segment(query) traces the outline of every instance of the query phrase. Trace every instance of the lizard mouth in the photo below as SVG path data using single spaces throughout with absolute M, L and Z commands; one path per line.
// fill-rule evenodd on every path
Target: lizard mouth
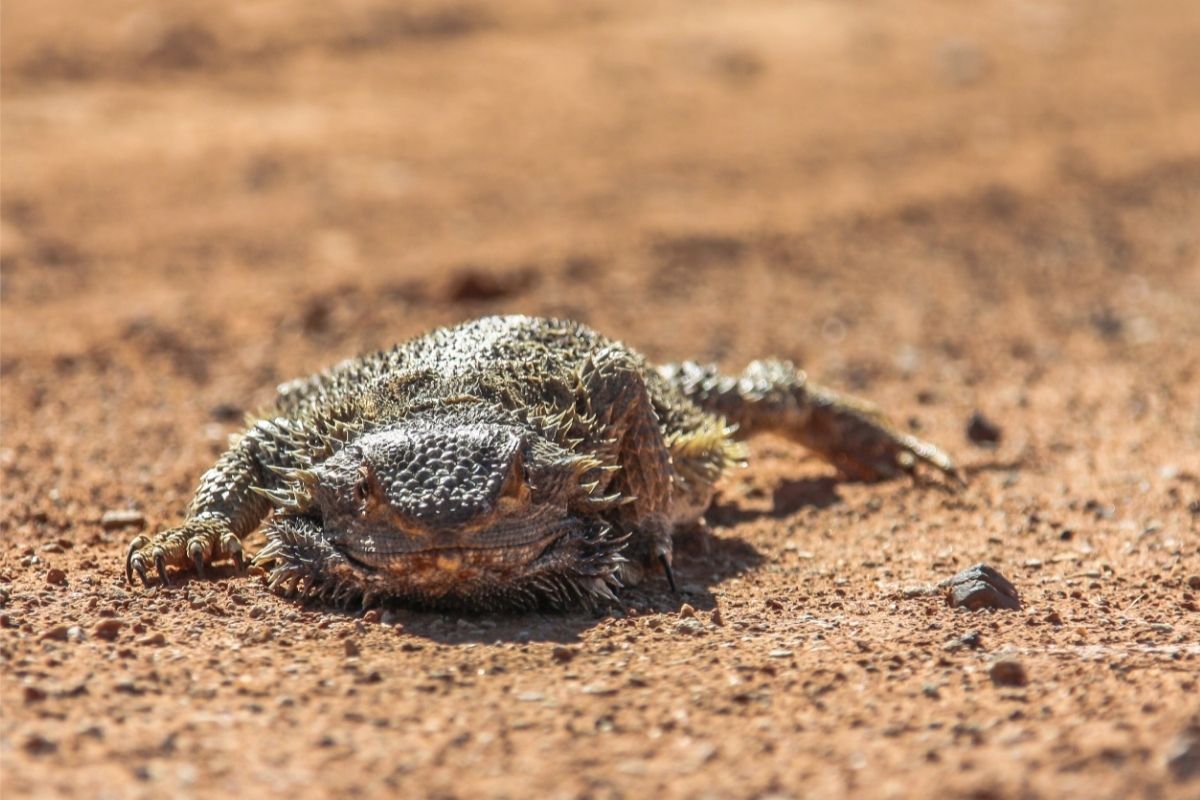
M 410 574 L 429 572 L 455 572 L 485 568 L 521 568 L 537 561 L 579 524 L 570 518 L 561 518 L 554 520 L 512 522 L 469 533 L 447 533 L 443 538 L 436 535 L 415 540 L 403 533 L 393 530 L 378 531 L 350 537 L 333 535 L 329 537 L 330 544 L 355 564 L 372 569 Z

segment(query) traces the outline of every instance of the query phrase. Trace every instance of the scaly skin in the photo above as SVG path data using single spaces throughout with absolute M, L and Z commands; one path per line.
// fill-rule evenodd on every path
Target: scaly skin
M 912 472 L 920 462 L 959 482 L 951 459 L 932 445 L 896 430 L 874 406 L 812 384 L 787 361 L 755 361 L 737 378 L 691 362 L 654 368 L 635 352 L 574 322 L 522 317 L 493 317 L 441 329 L 387 351 L 344 362 L 328 371 L 282 386 L 275 402 L 204 476 L 181 525 L 131 542 L 126 559 L 127 576 L 169 582 L 172 570 L 203 572 L 205 565 L 228 559 L 242 565 L 241 539 L 267 519 L 267 544 L 254 561 L 268 570 L 270 586 L 281 593 L 365 606 L 388 598 L 418 607 L 478 611 L 565 607 L 615 599 L 614 591 L 660 569 L 671 582 L 672 530 L 700 519 L 723 472 L 744 460 L 743 446 L 732 437 L 769 430 L 794 438 L 855 479 L 878 480 Z

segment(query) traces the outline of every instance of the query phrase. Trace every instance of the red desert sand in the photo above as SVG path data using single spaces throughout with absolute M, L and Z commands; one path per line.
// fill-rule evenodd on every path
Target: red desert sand
M 163 5 L 102 1 L 4 4 L 0 574 L 0 788 L 5 798 L 193 796 L 1197 798 L 1200 786 L 1200 3 L 1015 3 L 659 2 L 246 3 L 189 0 Z M 573 317 L 662 361 L 697 357 L 734 370 L 763 354 L 792 358 L 820 382 L 878 401 L 908 430 L 949 450 L 969 480 L 957 493 L 928 482 L 853 483 L 788 441 L 755 438 L 751 466 L 724 481 L 703 533 L 680 541 L 677 595 L 655 579 L 604 612 L 460 617 L 391 609 L 349 614 L 288 602 L 228 566 L 166 589 L 126 585 L 121 562 L 130 537 L 178 522 L 198 476 L 278 383 L 442 325 L 495 312 Z M 1017 587 L 1020 610 L 951 609 L 937 583 L 978 562 L 994 567 Z

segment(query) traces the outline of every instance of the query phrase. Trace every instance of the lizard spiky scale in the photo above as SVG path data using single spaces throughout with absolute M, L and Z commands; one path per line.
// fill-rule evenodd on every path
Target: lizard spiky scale
M 201 481 L 182 525 L 130 543 L 126 572 L 148 582 L 147 571 L 197 571 L 219 559 L 242 560 L 241 539 L 266 520 L 267 545 L 256 556 L 273 591 L 310 601 L 368 605 L 387 598 L 422 607 L 478 611 L 611 603 L 622 586 L 660 570 L 672 581 L 672 530 L 702 516 L 722 473 L 745 460 L 745 446 L 733 437 L 769 429 L 802 442 L 852 477 L 874 480 L 912 471 L 918 461 L 958 480 L 951 460 L 934 446 L 897 431 L 872 405 L 812 384 L 787 361 L 755 361 L 738 378 L 692 362 L 653 368 L 642 355 L 575 322 L 524 317 L 489 317 L 433 332 L 386 351 L 343 362 L 328 371 L 280 386 L 275 404 L 258 415 Z

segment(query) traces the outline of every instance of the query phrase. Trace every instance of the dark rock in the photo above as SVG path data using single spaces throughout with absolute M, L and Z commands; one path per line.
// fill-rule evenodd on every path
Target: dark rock
M 973 611 L 985 608 L 1016 610 L 1021 608 L 1020 598 L 1014 586 L 1002 575 L 992 567 L 982 564 L 977 564 L 938 584 L 939 588 L 946 590 L 947 603 L 952 607 L 964 607 Z
M 981 412 L 977 411 L 971 415 L 965 432 L 969 440 L 976 445 L 992 447 L 996 445 L 1002 439 L 1002 431 L 999 426 L 987 418 Z

